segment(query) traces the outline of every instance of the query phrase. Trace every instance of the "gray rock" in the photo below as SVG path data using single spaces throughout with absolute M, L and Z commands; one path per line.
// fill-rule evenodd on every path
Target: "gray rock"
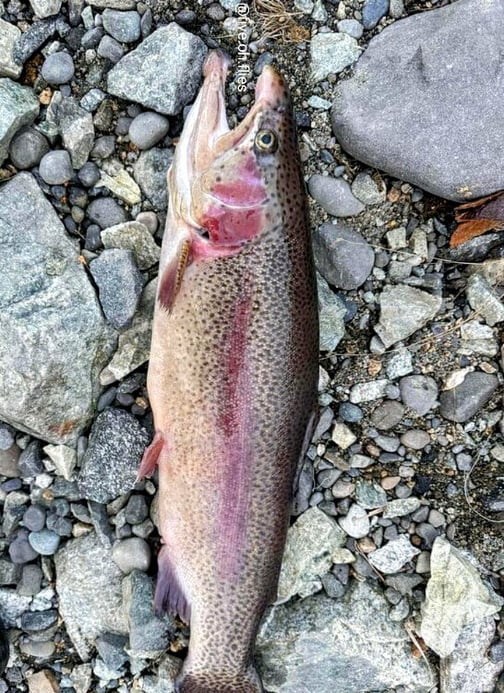
M 362 51 L 356 39 L 351 36 L 347 33 L 340 33 L 329 32 L 325 33 L 319 33 L 312 37 L 310 44 L 311 74 L 314 82 L 319 82 L 326 78 L 329 74 L 333 73 L 337 74 L 356 61 L 359 57 Z
M 485 321 L 488 325 L 493 326 L 500 322 L 504 321 L 504 303 L 498 297 L 486 279 L 480 273 L 475 273 L 468 279 L 467 290 L 467 297 L 471 306 Z
M 53 36 L 57 33 L 63 37 L 68 31 L 68 25 L 61 16 L 50 19 L 45 19 L 41 21 L 35 22 L 20 36 L 14 48 L 14 59 L 17 63 L 22 65 L 35 53 Z
M 418 415 L 422 416 L 434 408 L 437 402 L 438 394 L 438 387 L 435 380 L 429 376 L 419 375 L 413 375 L 402 378 L 399 383 L 402 402 L 409 408 L 415 411 Z
M 363 28 L 362 24 L 358 21 L 354 19 L 344 19 L 337 22 L 338 31 L 347 34 L 355 39 L 361 39 L 363 32 Z
M 3 76 L 15 79 L 19 77 L 22 71 L 22 66 L 15 61 L 13 54 L 15 45 L 21 34 L 20 30 L 15 25 L 0 19 L 0 76 Z
M 362 172 L 357 174 L 352 183 L 351 188 L 353 195 L 365 205 L 371 206 L 384 202 L 386 198 L 386 189 L 384 184 L 380 188 L 370 174 L 365 172 Z
M 169 130 L 169 122 L 167 118 L 157 113 L 148 112 L 140 114 L 134 118 L 129 127 L 129 137 L 132 143 L 136 145 L 139 149 L 143 150 L 151 148 L 165 137 Z
M 167 209 L 167 182 L 166 178 L 168 169 L 173 159 L 173 154 L 170 150 L 158 148 L 154 148 L 141 153 L 134 166 L 134 177 L 144 194 L 151 202 L 157 211 L 161 211 Z
M 92 150 L 91 155 L 93 158 L 102 159 L 107 159 L 115 153 L 115 147 L 116 145 L 115 136 L 111 135 L 103 135 L 105 136 L 98 137 Z
M 404 407 L 398 401 L 386 401 L 376 407 L 371 416 L 371 423 L 380 430 L 389 430 L 395 427 L 402 419 L 404 415 Z
M 479 621 L 498 612 L 504 602 L 492 589 L 484 584 L 475 568 L 463 555 L 444 538 L 438 537 L 434 542 L 430 560 L 431 574 L 426 590 L 426 599 L 422 607 L 422 620 L 420 633 L 429 648 L 433 650 L 441 657 L 446 657 L 453 652 L 458 638 L 468 624 Z
M 279 581 L 277 596 L 277 603 L 283 603 L 298 594 L 302 597 L 306 597 L 322 589 L 321 577 L 330 570 L 339 549 L 345 545 L 346 536 L 335 521 L 317 507 L 312 507 L 300 516 L 288 531 L 286 544 Z
M 149 508 L 143 495 L 133 494 L 128 501 L 124 511 L 124 516 L 127 523 L 134 525 L 142 522 L 149 516 Z
M 489 651 L 496 629 L 494 617 L 489 616 L 464 627 L 456 641 L 455 647 L 450 656 L 440 659 L 440 681 L 442 693 L 487 693 L 491 691 L 499 692 L 496 688 L 497 678 L 504 668 L 504 661 L 493 661 Z
M 102 15 L 103 27 L 113 38 L 122 43 L 130 43 L 138 40 L 141 34 L 140 21 L 140 15 L 134 11 L 119 11 L 108 8 L 103 11 Z
M 70 154 L 73 168 L 80 169 L 86 162 L 93 147 L 95 134 L 92 115 L 80 106 L 75 98 L 69 97 L 63 99 L 58 108 L 57 114 L 59 126 L 65 147 Z
M 0 256 L 0 369 L 4 375 L 0 390 L 0 418 L 20 429 L 52 443 L 74 443 L 90 421 L 100 389 L 97 375 L 109 358 L 115 339 L 105 323 L 94 291 L 78 258 L 78 248 L 69 240 L 59 219 L 32 176 L 21 172 L 0 190 L 0 246 L 4 249 Z M 12 349 L 12 344 L 23 345 L 22 351 Z
M 80 99 L 79 103 L 82 108 L 91 113 L 97 110 L 98 107 L 106 97 L 106 95 L 101 89 L 97 88 L 92 88 Z
M 169 654 L 166 654 L 159 664 L 155 676 L 144 676 L 142 680 L 142 689 L 143 693 L 175 693 L 174 682 L 180 670 L 181 662 L 179 658 Z
M 143 211 L 136 216 L 135 221 L 139 223 L 144 225 L 153 236 L 155 234 L 159 226 L 159 221 L 158 217 L 156 213 L 152 211 Z
M 375 327 L 375 331 L 387 348 L 393 344 L 408 337 L 423 327 L 428 321 L 434 317 L 441 308 L 442 300 L 440 296 L 434 296 L 424 291 L 408 286 L 401 285 L 393 286 L 388 285 L 384 288 L 380 296 L 380 321 Z
M 4 628 L 13 628 L 19 626 L 18 621 L 23 613 L 25 613 L 29 608 L 32 598 L 25 596 L 18 595 L 15 589 L 3 588 L 0 591 L 0 617 Z
M 23 525 L 28 529 L 33 532 L 39 531 L 44 527 L 46 514 L 44 509 L 39 505 L 30 505 L 25 512 L 23 516 Z
M 32 89 L 20 85 L 8 78 L 0 78 L 0 166 L 7 156 L 10 143 L 13 137 L 23 126 L 32 124 L 39 112 L 39 103 Z
M 140 103 L 160 113 L 174 115 L 181 112 L 182 108 L 193 99 L 200 81 L 203 61 L 207 50 L 202 40 L 186 31 L 173 22 L 168 25 L 159 28 L 149 36 L 135 49 L 122 58 L 119 62 L 108 74 L 108 92 L 116 96 Z
M 402 16 L 405 10 L 404 5 L 404 0 L 390 0 L 389 7 L 389 13 L 391 17 L 396 19 Z
M 132 251 L 139 269 L 144 270 L 148 269 L 157 263 L 160 257 L 160 250 L 146 226 L 137 221 L 131 221 L 102 230 L 101 237 L 105 248 L 121 248 Z
M 120 43 L 113 38 L 105 34 L 100 40 L 97 51 L 98 55 L 109 60 L 114 64 L 118 63 L 124 55 L 124 50 Z
M 41 75 L 45 81 L 52 85 L 58 85 L 65 84 L 73 78 L 75 70 L 73 59 L 67 52 L 56 52 L 47 56 L 41 68 Z
M 336 224 L 325 223 L 313 232 L 313 247 L 317 269 L 328 282 L 337 288 L 348 290 L 357 288 L 362 285 L 371 272 L 374 262 L 374 251 L 359 232 L 341 222 Z
M 427 432 L 422 430 L 416 429 L 412 429 L 405 432 L 401 437 L 401 443 L 406 447 L 415 450 L 421 450 L 432 442 L 431 438 Z
M 107 320 L 115 329 L 122 329 L 130 325 L 136 310 L 143 287 L 143 277 L 137 266 L 132 252 L 124 249 L 109 249 L 103 251 L 98 258 L 92 261 L 89 266 L 90 271 L 98 287 L 100 302 Z
M 108 365 L 100 375 L 100 380 L 103 385 L 107 385 L 126 376 L 148 360 L 150 351 L 152 320 L 154 309 L 157 284 L 157 279 L 153 279 L 145 288 L 139 302 L 137 311 L 133 319 L 131 327 L 120 334 L 117 351 Z
M 91 162 L 86 162 L 83 166 L 78 172 L 77 176 L 81 183 L 86 187 L 93 187 L 100 179 L 100 171 L 98 167 L 95 163 Z
M 43 530 L 29 533 L 28 540 L 30 545 L 38 554 L 46 556 L 54 555 L 58 548 L 60 543 L 60 536 L 49 529 L 41 529 Z
M 121 10 L 130 10 L 135 9 L 136 4 L 136 0 L 87 0 L 87 4 L 93 7 L 102 8 L 109 8 Z
M 464 322 L 460 327 L 460 332 L 461 340 L 458 352 L 463 354 L 470 355 L 475 353 L 494 357 L 498 352 L 498 345 L 494 335 L 494 331 L 488 325 L 484 325 L 475 320 L 471 320 L 468 322 Z
M 0 451 L 0 474 L 9 478 L 16 478 L 19 473 L 18 461 L 20 457 L 20 448 L 15 444 L 13 444 L 5 450 Z
M 410 497 L 408 498 L 396 499 L 387 503 L 383 513 L 383 518 L 401 517 L 414 512 L 420 507 L 420 500 L 415 497 Z
M 370 528 L 370 521 L 365 510 L 361 506 L 354 502 L 350 507 L 346 516 L 339 519 L 338 523 L 345 533 L 354 538 L 361 538 L 367 536 Z
M 345 327 L 344 318 L 346 314 L 346 308 L 343 302 L 330 288 L 326 281 L 317 273 L 320 340 L 320 350 L 325 351 L 333 351 L 342 339 L 345 333 Z
M 321 206 L 326 211 L 330 214 L 339 217 L 347 217 L 356 215 L 364 210 L 364 206 L 352 193 L 350 186 L 347 181 L 341 178 L 335 178 L 318 174 L 313 174 L 309 180 L 308 185 L 308 189 L 310 194 Z
M 150 441 L 150 436 L 146 430 L 140 426 L 136 418 L 124 410 L 108 409 L 98 415 L 92 427 L 88 446 L 82 462 L 78 485 L 83 497 L 105 504 L 133 487 L 141 458 L 145 448 Z
M 386 393 L 386 389 L 389 384 L 389 381 L 385 379 L 381 379 L 353 385 L 350 391 L 350 403 L 355 404 L 371 401 L 384 397 Z
M 124 609 L 128 619 L 129 629 L 129 646 L 128 651 L 132 657 L 149 658 L 156 658 L 166 651 L 170 635 L 174 630 L 174 622 L 172 617 L 168 616 L 161 618 L 156 617 L 153 611 L 154 586 L 152 578 L 140 571 L 136 570 L 123 579 L 123 589 Z
M 126 635 L 128 631 L 127 619 L 122 604 L 122 573 L 113 561 L 110 549 L 103 545 L 94 532 L 85 536 L 71 540 L 55 555 L 56 579 L 56 587 L 59 599 L 59 610 L 64 620 L 66 629 L 81 659 L 85 662 L 90 658 L 96 637 L 106 632 L 111 632 Z
M 407 535 L 401 534 L 397 539 L 390 541 L 381 548 L 368 554 L 368 559 L 373 566 L 380 572 L 386 574 L 391 574 L 399 572 L 412 558 L 420 553 L 419 549 L 412 545 Z
M 151 553 L 149 545 L 143 539 L 136 537 L 130 537 L 114 544 L 112 552 L 112 558 L 124 574 L 129 574 L 134 570 L 147 571 L 150 565 L 151 557 Z
M 66 150 L 55 150 L 53 151 L 48 151 L 41 159 L 39 167 L 39 173 L 44 182 L 50 185 L 60 185 L 69 181 L 73 176 L 73 170 L 70 156 Z
M 365 0 L 365 2 L 362 11 L 362 21 L 364 28 L 368 30 L 374 28 L 380 20 L 387 12 L 389 8 L 389 0 Z
M 500 64 L 501 37 L 504 31 L 504 17 L 499 0 L 487 0 L 482 7 L 480 0 L 460 0 L 438 9 L 410 16 L 391 25 L 374 38 L 361 58 L 351 79 L 338 86 L 332 113 L 333 128 L 339 142 L 354 157 L 401 180 L 406 180 L 441 197 L 456 200 L 479 197 L 504 188 L 504 173 L 501 166 L 503 144 L 498 124 L 502 107 L 501 99 L 495 97 L 494 74 Z M 407 107 L 411 102 L 419 105 L 414 110 Z M 466 36 L 466 41 L 460 42 L 460 35 Z
M 28 611 L 21 615 L 21 626 L 23 630 L 35 632 L 45 630 L 56 623 L 58 616 L 57 611 L 53 609 L 42 611 Z
M 119 671 L 128 660 L 128 655 L 125 650 L 127 643 L 127 637 L 113 633 L 105 633 L 96 639 L 96 648 L 106 667 L 110 670 Z
M 11 141 L 9 151 L 9 156 L 14 166 L 19 170 L 29 169 L 37 165 L 41 159 L 49 150 L 49 145 L 43 134 L 31 127 L 27 127 L 17 133 Z
M 38 557 L 38 553 L 30 546 L 28 539 L 28 532 L 24 530 L 20 530 L 9 545 L 9 555 L 12 562 L 17 565 L 28 563 Z
M 87 215 L 90 220 L 102 229 L 124 223 L 127 217 L 125 210 L 111 197 L 105 197 L 93 200 L 87 207 Z
M 19 474 L 23 479 L 33 477 L 44 471 L 41 455 L 41 447 L 39 441 L 31 441 L 22 452 L 20 456 L 19 455 L 18 466 Z
M 335 600 L 321 594 L 294 603 L 275 607 L 266 616 L 258 638 L 256 652 L 265 687 L 273 693 L 291 693 L 311 690 L 317 693 L 334 693 L 336 681 L 338 693 L 361 693 L 365 691 L 381 691 L 402 686 L 405 691 L 425 693 L 431 689 L 432 682 L 426 663 L 411 654 L 411 643 L 403 626 L 390 620 L 388 614 L 389 606 L 382 594 L 366 582 L 354 582 L 342 599 Z
M 357 479 L 355 491 L 355 498 L 360 507 L 367 509 L 373 509 L 380 508 L 386 505 L 387 501 L 387 496 L 385 490 L 377 483 L 361 479 Z
M 40 19 L 42 19 L 59 13 L 62 3 L 62 0 L 30 0 L 30 4 L 36 16 Z
M 494 375 L 481 372 L 471 372 L 467 374 L 462 382 L 451 389 L 443 391 L 440 396 L 440 413 L 445 419 L 462 423 L 469 420 L 473 416 L 484 406 L 498 387 L 498 378 Z

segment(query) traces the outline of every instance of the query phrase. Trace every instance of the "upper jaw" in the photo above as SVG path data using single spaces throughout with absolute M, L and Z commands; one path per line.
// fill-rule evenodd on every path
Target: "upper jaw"
M 288 99 L 286 88 L 282 78 L 271 66 L 266 66 L 257 81 L 254 104 L 246 116 L 234 129 L 230 131 L 226 116 L 225 99 L 225 83 L 231 60 L 223 51 L 213 50 L 208 53 L 203 66 L 204 81 L 199 93 L 186 119 L 176 150 L 175 155 L 168 179 L 170 196 L 175 213 L 193 224 L 191 209 L 192 184 L 199 175 L 210 167 L 213 161 L 220 155 L 238 144 L 253 132 L 257 116 L 267 110 L 285 108 Z

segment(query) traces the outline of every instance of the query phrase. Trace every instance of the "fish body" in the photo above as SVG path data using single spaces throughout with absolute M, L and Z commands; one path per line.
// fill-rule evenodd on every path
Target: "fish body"
M 274 600 L 288 524 L 295 470 L 309 436 L 309 425 L 316 406 L 318 324 L 315 279 L 302 178 L 288 93 L 282 77 L 269 66 L 258 79 L 255 104 L 240 125 L 230 131 L 225 117 L 224 94 L 227 58 L 213 50 L 206 59 L 203 86 L 188 116 L 168 176 L 170 200 L 163 244 L 148 377 L 148 387 L 156 434 L 141 463 L 140 476 L 148 475 L 158 463 L 160 530 L 164 543 L 161 551 L 155 601 L 158 609 L 176 612 L 190 625 L 189 651 L 175 689 L 181 693 L 257 693 L 263 689 L 252 658 L 255 637 L 266 606 Z

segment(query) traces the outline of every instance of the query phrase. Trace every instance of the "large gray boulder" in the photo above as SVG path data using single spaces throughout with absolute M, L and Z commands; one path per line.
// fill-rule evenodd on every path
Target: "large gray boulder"
M 85 662 L 90 658 L 96 638 L 103 633 L 110 632 L 126 635 L 128 631 L 127 614 L 123 607 L 122 580 L 124 575 L 112 559 L 112 551 L 93 532 L 82 537 L 70 540 L 55 556 L 56 576 L 56 587 L 59 599 L 59 611 L 64 620 L 66 629 L 81 659 Z
M 267 615 L 258 638 L 256 651 L 265 687 L 273 693 L 361 693 L 365 691 L 379 691 L 399 687 L 406 693 L 427 693 L 433 685 L 426 663 L 411 654 L 411 641 L 402 624 L 392 621 L 389 617 L 389 606 L 384 596 L 367 582 L 355 583 L 340 601 L 320 594 L 289 604 L 274 607 Z
M 179 113 L 185 105 L 193 99 L 200 81 L 203 61 L 207 51 L 206 46 L 200 38 L 186 31 L 173 21 L 170 25 L 159 28 L 149 36 L 134 50 L 125 55 L 108 74 L 108 92 L 116 96 L 140 103 L 160 113 L 171 115 Z
M 99 374 L 108 361 L 116 341 L 115 334 L 105 323 L 97 298 L 79 258 L 78 246 L 71 241 L 57 215 L 30 173 L 21 173 L 0 189 L 0 346 L 0 419 L 39 438 L 55 443 L 72 444 L 90 421 L 100 389 Z
M 373 39 L 358 63 L 353 77 L 338 86 L 332 112 L 334 132 L 342 146 L 356 158 L 442 197 L 455 200 L 479 197 L 504 188 L 504 141 L 502 133 L 503 92 L 496 87 L 501 69 L 504 14 L 501 0 L 459 0 L 442 8 L 414 15 L 394 23 Z

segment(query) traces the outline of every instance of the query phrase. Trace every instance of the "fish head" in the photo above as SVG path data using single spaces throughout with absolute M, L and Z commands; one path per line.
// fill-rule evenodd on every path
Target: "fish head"
M 247 242 L 259 236 L 275 215 L 282 216 L 278 196 L 290 194 L 292 172 L 299 177 L 294 126 L 288 90 L 283 78 L 272 66 L 265 66 L 257 81 L 254 104 L 247 115 L 234 129 L 230 129 L 226 118 L 224 85 L 229 65 L 229 59 L 221 51 L 210 51 L 203 68 L 204 84 L 186 120 L 169 175 L 169 194 L 174 216 L 191 229 L 193 254 L 199 256 L 224 255 L 235 252 Z

